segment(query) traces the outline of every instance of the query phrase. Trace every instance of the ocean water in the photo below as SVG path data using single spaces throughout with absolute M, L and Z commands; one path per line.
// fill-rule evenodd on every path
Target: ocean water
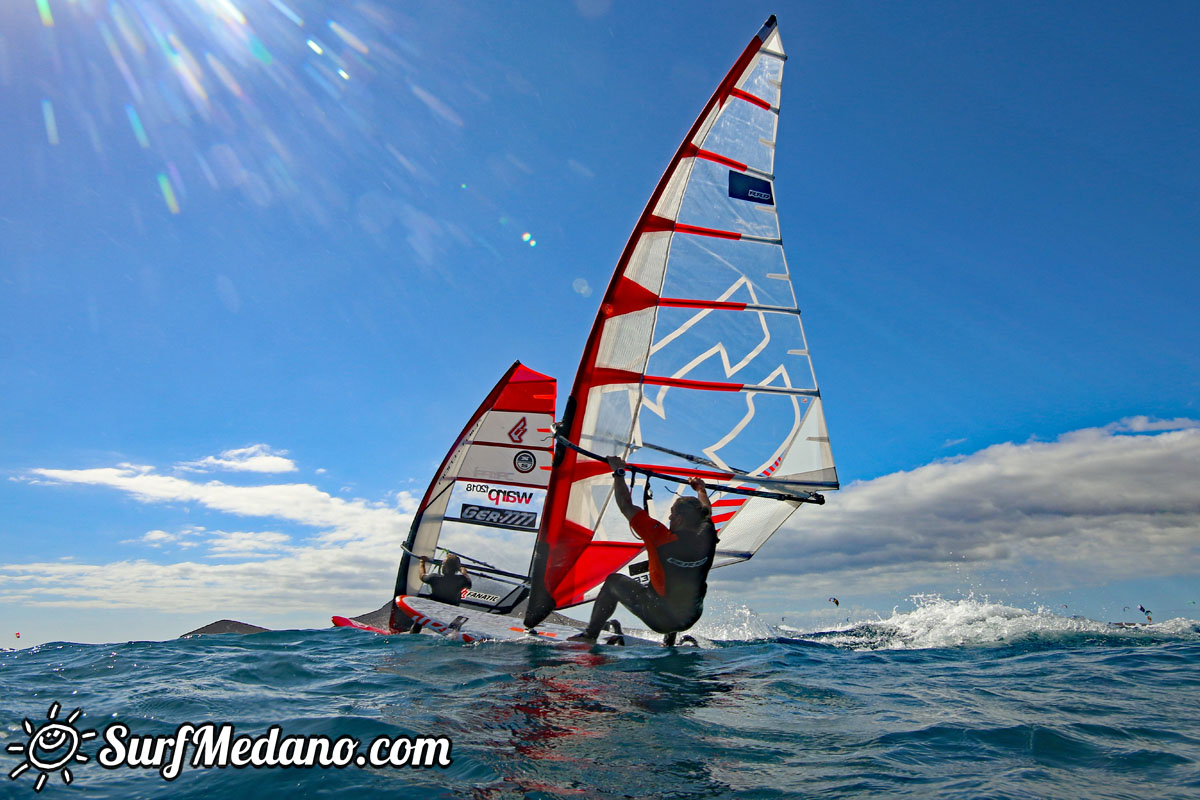
M 708 798 L 1195 798 L 1200 797 L 1200 623 L 1178 619 L 1130 629 L 968 599 L 955 601 L 927 600 L 914 610 L 821 633 L 772 628 L 752 618 L 728 624 L 729 638 L 697 648 L 569 648 L 532 644 L 460 644 L 432 636 L 378 636 L 345 629 L 289 631 L 104 645 L 56 643 L 0 655 L 0 797 L 197 798 L 227 797 Z M 282 736 L 353 737 L 366 745 L 377 737 L 448 737 L 449 766 L 327 767 L 188 767 L 168 782 L 157 768 L 103 767 L 96 760 L 108 725 L 121 722 L 134 737 L 166 736 L 185 723 L 232 723 L 236 735 L 263 738 L 274 724 Z M 97 731 L 96 737 L 54 750 L 41 728 L 68 722 L 71 729 Z M 65 771 L 54 759 L 75 752 Z

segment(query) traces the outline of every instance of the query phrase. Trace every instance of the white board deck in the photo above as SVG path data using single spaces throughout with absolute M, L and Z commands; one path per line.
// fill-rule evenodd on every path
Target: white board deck
M 582 628 L 547 623 L 537 626 L 535 632 L 528 632 L 518 617 L 490 614 L 478 609 L 444 604 L 427 598 L 401 594 L 394 599 L 398 609 L 430 630 L 449 638 L 467 643 L 483 641 L 504 641 L 537 642 L 589 648 L 588 643 L 568 642 L 568 638 L 581 632 Z M 624 634 L 626 645 L 659 646 L 659 642 Z M 597 644 L 605 644 L 611 633 L 602 632 Z

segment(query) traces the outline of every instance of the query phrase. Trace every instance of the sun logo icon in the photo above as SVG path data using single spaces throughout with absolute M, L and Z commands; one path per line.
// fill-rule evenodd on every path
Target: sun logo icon
M 82 742 L 97 737 L 97 732 L 93 730 L 79 731 L 74 728 L 74 724 L 83 712 L 77 707 L 62 723 L 57 720 L 61 705 L 54 701 L 47 713 L 48 722 L 37 728 L 29 718 L 23 719 L 23 729 L 29 737 L 28 744 L 9 744 L 6 752 L 23 754 L 25 760 L 7 774 L 13 781 L 32 767 L 39 772 L 34 787 L 35 792 L 41 791 L 52 772 L 61 770 L 63 782 L 69 785 L 74 779 L 69 767 L 74 762 L 86 763 L 89 756 L 78 752 Z

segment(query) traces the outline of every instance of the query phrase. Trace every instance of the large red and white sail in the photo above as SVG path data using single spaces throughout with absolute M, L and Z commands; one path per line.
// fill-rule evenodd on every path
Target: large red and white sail
M 393 595 L 419 595 L 421 588 L 419 558 L 423 556 L 435 563 L 445 551 L 459 553 L 474 582 L 462 604 L 504 611 L 524 600 L 527 592 L 526 575 L 542 513 L 551 472 L 553 423 L 556 399 L 556 380 L 514 362 L 475 412 L 441 464 L 420 503 L 405 546 Z M 411 621 L 393 607 L 392 627 L 407 629 Z
M 590 334 L 559 433 L 583 449 L 602 456 L 619 455 L 632 464 L 667 476 L 702 476 L 710 485 L 759 486 L 798 497 L 838 487 L 822 409 L 780 234 L 773 175 L 782 74 L 786 57 L 773 16 L 744 50 L 704 108 L 655 189 L 619 261 Z M 535 625 L 549 610 L 586 602 L 608 574 L 628 566 L 643 550 L 612 501 L 612 481 L 608 464 L 567 449 L 556 461 L 531 577 L 533 592 L 525 622 Z M 714 520 L 721 531 L 717 566 L 748 559 L 793 512 L 800 503 L 727 494 L 715 497 Z

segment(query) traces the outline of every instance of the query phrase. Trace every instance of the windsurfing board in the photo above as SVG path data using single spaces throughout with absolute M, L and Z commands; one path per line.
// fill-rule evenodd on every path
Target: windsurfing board
M 588 647 L 587 643 L 567 641 L 570 637 L 582 632 L 582 628 L 550 623 L 539 624 L 532 632 L 526 629 L 518 617 L 488 613 L 478 609 L 449 605 L 420 596 L 400 595 L 395 598 L 396 607 L 414 621 L 443 636 L 466 643 L 485 641 L 504 641 L 537 642 Z M 625 645 L 659 646 L 659 642 L 623 634 Z M 614 635 L 603 631 L 597 643 L 604 644 Z
M 396 632 L 371 626 L 346 617 L 334 615 L 331 620 L 335 627 L 346 627 L 384 635 L 390 635 Z

